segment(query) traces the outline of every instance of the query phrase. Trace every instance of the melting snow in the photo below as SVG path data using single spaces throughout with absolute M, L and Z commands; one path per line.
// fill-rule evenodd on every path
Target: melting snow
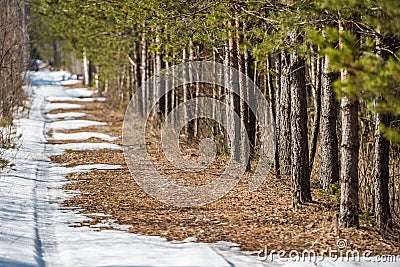
M 99 133 L 93 132 L 80 132 L 67 134 L 63 133 L 54 132 L 51 139 L 56 140 L 78 140 L 76 141 L 82 140 L 86 140 L 90 138 L 96 138 L 101 139 L 107 141 L 114 141 L 120 138 L 118 137 L 112 137 L 106 134 Z

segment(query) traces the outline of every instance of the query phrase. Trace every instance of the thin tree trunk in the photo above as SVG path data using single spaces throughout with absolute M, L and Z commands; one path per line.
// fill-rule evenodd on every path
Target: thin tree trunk
M 330 188 L 332 184 L 339 181 L 339 170 L 338 147 L 338 140 L 336 130 L 338 110 L 338 104 L 333 87 L 333 83 L 339 76 L 335 73 L 329 72 L 328 69 L 329 61 L 326 55 L 323 62 L 323 73 L 321 82 L 322 90 L 321 113 L 321 141 L 320 164 L 320 175 L 319 180 L 324 191 L 326 191 Z
M 280 124 L 279 127 L 279 138 L 278 142 L 279 146 L 279 153 L 280 171 L 282 175 L 290 175 L 291 171 L 291 142 L 287 142 L 291 139 L 291 127 L 290 116 L 291 112 L 290 77 L 290 73 L 291 69 L 290 64 L 290 59 L 288 55 L 281 53 L 281 82 L 280 97 L 279 114 L 278 119 Z
M 274 139 L 274 166 L 276 175 L 278 176 L 280 175 L 279 164 L 279 159 L 278 144 L 276 136 L 277 136 L 276 127 L 276 97 L 274 87 L 272 83 L 270 72 L 271 64 L 271 58 L 269 57 L 267 58 L 266 67 L 268 93 L 270 102 L 270 108 L 271 120 L 272 124 L 271 127 L 275 138 Z
M 357 97 L 343 96 L 341 101 L 342 121 L 341 162 L 341 171 L 340 175 L 341 183 L 340 223 L 340 227 L 358 227 L 359 223 L 358 213 L 359 214 L 358 166 L 359 144 L 358 129 L 359 131 L 358 116 L 358 107 L 359 105 Z M 341 80 L 345 79 L 347 75 L 347 70 L 343 69 L 341 72 Z M 342 22 L 339 22 L 339 32 L 343 31 L 343 27 Z M 339 46 L 341 46 L 341 42 L 339 39 Z
M 310 181 L 309 160 L 308 141 L 307 118 L 306 84 L 305 79 L 305 66 L 304 62 L 295 52 L 290 56 L 291 62 L 291 67 L 290 71 L 291 75 L 290 83 L 291 101 L 291 124 L 290 126 L 291 130 L 292 166 L 293 206 L 295 207 L 299 204 L 311 201 Z
M 183 76 L 185 80 L 185 82 L 183 85 L 183 101 L 184 103 L 188 101 L 190 97 L 189 94 L 190 94 L 189 90 L 189 86 L 187 83 L 189 80 L 189 72 L 190 70 L 185 66 L 183 69 Z M 188 120 L 189 116 L 189 112 L 185 106 L 183 111 L 184 113 L 184 119 L 186 123 L 184 127 L 184 132 L 187 137 L 188 137 L 190 129 L 189 128 Z M 186 48 L 184 48 L 182 54 L 182 60 L 184 64 L 187 61 Z
M 89 86 L 89 62 L 87 58 L 86 50 L 84 47 L 83 56 L 83 64 L 84 80 L 84 84 L 85 86 Z
M 281 53 L 279 53 L 274 56 L 275 74 L 275 93 L 274 97 L 275 101 L 275 134 L 276 132 L 275 139 L 275 149 L 276 153 L 275 158 L 275 171 L 277 176 L 280 177 L 281 173 L 280 160 L 280 154 L 279 150 L 280 146 L 279 144 L 280 140 L 280 116 L 279 118 L 280 112 L 280 93 L 282 85 L 281 84 Z
M 157 99 L 164 90 L 164 83 L 161 82 L 156 80 L 157 84 L 155 84 L 153 89 L 154 91 L 154 96 L 153 94 L 154 100 L 154 115 L 158 121 L 161 117 L 162 111 L 162 107 L 164 107 L 164 97 Z M 162 64 L 161 55 L 159 51 L 156 51 L 155 56 L 155 62 L 154 75 L 158 76 L 161 74 Z M 156 35 L 155 41 L 158 45 L 160 42 L 158 35 L 157 37 Z
M 148 106 L 148 99 L 147 101 L 148 95 L 148 88 L 146 87 L 147 73 L 147 45 L 146 38 L 144 33 L 142 33 L 141 40 L 141 64 L 140 68 L 141 74 L 142 97 L 142 102 L 144 114 L 146 114 Z
M 343 97 L 341 102 L 342 118 L 342 132 L 341 155 L 341 194 L 340 217 L 340 226 L 345 227 L 358 226 L 359 222 L 358 215 L 359 210 L 358 189 L 358 155 L 359 151 L 358 128 L 358 101 L 345 96 Z
M 311 173 L 317 148 L 318 139 L 320 127 L 321 107 L 321 91 L 322 67 L 321 69 L 322 62 L 322 58 L 318 58 L 314 61 L 316 61 L 316 65 L 313 72 L 314 80 L 313 93 L 314 91 L 314 121 L 312 129 L 311 140 L 309 163 L 310 174 Z
M 239 93 L 239 112 L 242 123 L 241 122 L 242 126 L 239 125 L 240 129 L 236 134 L 240 134 L 240 147 L 242 159 L 249 159 L 249 148 L 244 141 L 247 134 L 248 124 L 248 115 L 246 103 L 247 95 L 247 87 L 244 80 L 242 75 L 239 75 L 238 79 Z M 242 40 L 242 35 L 240 31 L 240 22 L 236 17 L 235 21 L 236 35 L 236 54 L 238 62 L 237 66 L 240 74 L 245 73 L 244 59 L 243 57 L 240 44 Z M 250 162 L 249 160 L 246 166 L 246 170 L 250 170 Z
M 238 161 L 240 160 L 240 125 L 237 125 L 234 119 L 234 114 L 240 114 L 240 102 L 239 97 L 234 94 L 231 90 L 228 95 L 229 99 L 229 103 L 230 109 L 228 113 L 228 120 L 229 124 L 228 124 L 231 129 L 229 135 L 232 136 L 233 142 L 231 145 L 231 152 L 235 160 Z M 235 45 L 235 41 L 232 33 L 230 30 L 229 34 L 228 43 L 229 59 L 230 67 L 236 69 L 238 68 L 238 57 Z M 232 69 L 230 69 L 229 77 L 230 89 L 238 88 L 238 81 L 232 79 L 233 75 L 232 74 Z M 228 23 L 231 28 L 233 26 L 230 20 Z
M 390 142 L 384 138 L 380 130 L 380 123 L 386 126 L 390 124 L 390 116 L 385 114 L 377 114 L 375 122 L 376 123 L 375 138 L 374 168 L 375 199 L 375 210 L 376 222 L 379 229 L 384 232 L 386 230 L 392 227 L 391 215 L 390 211 L 389 198 L 389 191 L 388 187 L 389 181 L 389 162 Z
M 374 177 L 375 195 L 374 199 L 375 205 L 375 218 L 377 226 L 384 235 L 387 229 L 392 228 L 392 222 L 389 199 L 389 171 L 390 149 L 390 143 L 383 135 L 380 129 L 382 125 L 386 127 L 390 125 L 391 117 L 389 114 L 383 114 L 377 113 L 375 120 L 375 140 L 374 163 Z M 382 39 L 376 36 L 376 44 L 377 54 L 386 58 L 381 48 L 382 44 Z M 379 105 L 381 101 L 385 101 L 381 98 L 378 98 L 376 104 Z M 377 32 L 380 32 L 379 27 Z

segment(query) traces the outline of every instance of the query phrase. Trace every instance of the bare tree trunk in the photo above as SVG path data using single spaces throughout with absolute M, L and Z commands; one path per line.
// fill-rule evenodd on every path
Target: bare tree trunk
M 164 107 L 164 98 L 157 99 L 164 90 L 164 83 L 156 79 L 157 85 L 156 83 L 153 89 L 154 91 L 154 101 L 155 104 L 154 109 L 154 113 L 158 121 L 161 117 L 162 111 L 162 107 Z M 161 55 L 159 51 L 156 51 L 155 56 L 155 71 L 154 75 L 158 76 L 161 74 L 162 64 Z M 155 41 L 158 45 L 160 42 L 158 35 L 157 37 L 156 35 Z
M 391 215 L 390 211 L 389 198 L 389 191 L 388 187 L 389 181 L 389 160 L 390 142 L 384 138 L 380 130 L 380 125 L 382 124 L 386 126 L 390 125 L 390 116 L 385 114 L 377 114 L 376 117 L 375 143 L 374 164 L 374 173 L 375 195 L 375 210 L 376 222 L 378 227 L 382 232 L 392 227 Z
M 231 147 L 231 152 L 235 160 L 238 161 L 240 160 L 240 125 L 234 121 L 234 115 L 235 113 L 240 115 L 240 103 L 239 96 L 232 92 L 228 93 L 230 110 L 228 113 L 228 119 L 229 125 L 231 129 L 229 135 L 233 137 L 233 143 Z M 229 59 L 230 67 L 236 69 L 238 68 L 238 57 L 235 45 L 235 41 L 231 31 L 229 33 L 228 43 Z M 232 69 L 230 69 L 229 78 L 230 88 L 238 88 L 238 81 L 232 79 L 233 75 L 232 74 Z M 228 23 L 230 27 L 232 27 L 232 23 L 230 20 Z
M 358 214 L 359 214 L 358 179 L 358 166 L 359 144 L 358 129 L 359 131 L 358 116 L 358 107 L 359 105 L 357 97 L 343 96 L 341 101 L 342 121 L 341 162 L 341 171 L 340 175 L 341 183 L 340 223 L 340 227 L 351 227 L 353 226 L 358 227 L 359 223 L 359 219 Z M 341 72 L 341 80 L 345 79 L 347 75 L 347 70 L 343 69 Z M 344 30 L 342 22 L 339 22 L 339 32 Z M 339 46 L 341 46 L 341 42 L 339 39 Z
M 192 66 L 189 66 L 189 74 L 190 84 L 188 85 L 190 98 L 195 98 L 196 96 L 196 86 L 192 83 L 194 83 L 194 77 L 193 70 Z M 189 130 L 190 138 L 195 138 L 197 135 L 197 118 L 196 114 L 193 114 L 195 118 L 189 124 Z M 189 61 L 191 64 L 194 60 L 194 56 L 193 43 L 191 40 L 189 43 Z M 190 92 L 194 91 L 193 93 L 193 94 Z
M 178 104 L 177 94 L 177 90 L 175 87 L 175 71 L 173 67 L 171 73 L 172 78 L 171 85 L 171 102 L 169 112 L 171 112 Z M 172 54 L 172 58 L 173 60 L 171 64 L 172 66 L 175 62 L 175 53 L 173 49 Z M 175 120 L 177 115 L 176 113 L 172 118 L 172 123 L 175 124 Z
M 170 111 L 171 103 L 171 91 L 167 92 L 167 91 L 169 87 L 171 82 L 168 76 L 167 78 L 166 76 L 165 81 L 165 90 L 166 92 L 164 96 L 165 97 L 164 104 L 164 115 L 167 116 L 167 115 Z M 165 69 L 168 70 L 170 66 L 170 62 L 169 61 L 165 61 Z
M 246 104 L 246 100 L 248 96 L 247 87 L 244 80 L 242 75 L 239 75 L 238 81 L 239 91 L 239 112 L 242 123 L 242 128 L 241 126 L 237 127 L 239 131 L 235 133 L 240 135 L 240 147 L 242 159 L 249 159 L 250 152 L 248 147 L 244 141 L 247 134 L 248 124 L 248 113 Z M 236 17 L 235 21 L 236 35 L 236 52 L 238 63 L 238 69 L 241 74 L 245 72 L 244 57 L 241 53 L 241 48 L 240 44 L 242 41 L 242 34 L 240 31 L 240 22 Z M 250 162 L 249 160 L 246 166 L 245 166 L 247 170 L 250 170 Z
M 307 118 L 306 82 L 305 81 L 305 66 L 304 61 L 294 52 L 290 57 L 291 63 L 291 67 L 290 71 L 291 75 L 290 83 L 291 101 L 291 123 L 290 127 L 291 129 L 292 167 L 293 206 L 295 207 L 299 204 L 311 201 L 310 181 L 309 160 L 308 141 Z
M 313 86 L 314 112 L 314 120 L 312 129 L 311 138 L 309 163 L 310 173 L 312 170 L 315 156 L 317 148 L 318 139 L 320 127 L 321 107 L 321 92 L 322 68 L 322 64 L 323 58 L 316 58 L 313 68 Z M 314 59 L 311 60 L 314 61 Z
M 141 64 L 140 68 L 141 74 L 142 97 L 142 102 L 144 113 L 145 114 L 146 113 L 148 108 L 148 104 L 149 104 L 147 99 L 148 97 L 148 88 L 146 87 L 147 73 L 147 45 L 146 38 L 144 33 L 142 33 L 141 40 Z
M 281 173 L 280 160 L 280 154 L 279 150 L 280 146 L 279 144 L 280 140 L 280 116 L 279 118 L 280 112 L 280 93 L 282 85 L 281 82 L 281 65 L 282 67 L 281 58 L 281 53 L 279 53 L 274 56 L 275 74 L 275 90 L 274 94 L 275 104 L 274 110 L 275 108 L 275 134 L 276 132 L 275 139 L 275 171 L 277 176 L 280 177 Z
M 358 215 L 359 211 L 358 188 L 358 156 L 359 150 L 358 127 L 358 102 L 356 99 L 352 99 L 348 97 L 343 97 L 341 102 L 342 118 L 342 132 L 341 155 L 341 194 L 340 217 L 340 226 L 345 227 L 358 226 L 359 222 Z
M 89 62 L 87 58 L 86 50 L 84 47 L 83 56 L 83 63 L 84 79 L 84 84 L 85 86 L 89 86 Z
M 271 58 L 269 57 L 268 56 L 266 64 L 267 80 L 268 93 L 269 97 L 270 105 L 271 123 L 272 122 L 271 129 L 274 134 L 274 166 L 276 175 L 278 176 L 280 175 L 279 164 L 279 159 L 278 144 L 276 136 L 277 136 L 276 125 L 276 97 L 275 92 L 270 73 L 271 63 Z
M 280 173 L 283 175 L 290 175 L 291 171 L 291 142 L 287 142 L 291 139 L 291 127 L 290 116 L 291 112 L 290 79 L 290 73 L 291 69 L 289 56 L 281 52 L 281 75 L 280 79 L 281 81 L 280 96 L 278 118 L 279 124 L 279 134 L 278 138 L 279 151 Z
M 183 85 L 183 101 L 184 103 L 188 101 L 190 97 L 189 86 L 187 83 L 189 81 L 189 77 L 190 73 L 189 74 L 190 69 L 189 69 L 185 66 L 183 69 L 183 76 L 185 80 L 185 82 Z M 188 121 L 189 116 L 189 112 L 185 106 L 183 111 L 184 113 L 184 119 L 186 123 L 184 128 L 184 132 L 187 137 L 189 137 L 189 133 L 190 129 Z M 186 49 L 185 47 L 182 52 L 182 60 L 184 64 L 187 60 Z
M 251 150 L 250 151 L 252 157 L 253 157 L 255 153 L 256 139 L 256 118 L 255 113 L 253 113 L 251 109 L 249 109 L 248 116 L 248 121 L 249 119 L 248 126 L 248 134 L 250 146 Z M 254 90 L 250 90 L 249 89 L 248 94 L 249 104 L 250 102 L 254 106 L 257 104 L 255 98 L 255 94 Z M 257 63 L 258 62 L 254 61 L 254 83 L 256 83 L 257 71 Z
M 336 131 L 338 108 L 338 102 L 337 102 L 333 87 L 333 83 L 339 76 L 335 73 L 329 72 L 328 69 L 329 61 L 326 55 L 323 62 L 323 73 L 321 82 L 322 90 L 321 113 L 321 137 L 320 168 L 320 180 L 323 190 L 327 191 L 333 183 L 339 181 L 339 170 L 338 147 L 338 140 Z

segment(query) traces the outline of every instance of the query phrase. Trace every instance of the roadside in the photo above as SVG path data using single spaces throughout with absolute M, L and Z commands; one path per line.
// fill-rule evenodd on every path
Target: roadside
M 271 250 L 314 250 L 318 252 L 329 249 L 338 249 L 337 241 L 345 238 L 348 249 L 371 250 L 373 255 L 400 254 L 400 243 L 394 239 L 383 240 L 373 225 L 373 218 L 367 215 L 362 218 L 362 226 L 358 229 L 338 230 L 336 217 L 338 201 L 334 195 L 329 195 L 314 189 L 313 194 L 314 202 L 296 211 L 291 208 L 290 183 L 289 177 L 279 179 L 271 175 L 257 191 L 252 193 L 248 193 L 248 176 L 244 177 L 234 189 L 225 196 L 214 203 L 193 208 L 179 208 L 163 204 L 141 190 L 132 177 L 126 165 L 121 151 L 105 150 L 95 151 L 70 151 L 66 154 L 52 157 L 53 161 L 70 166 L 89 163 L 121 164 L 121 169 L 104 171 L 94 170 L 84 173 L 72 173 L 66 177 L 71 181 L 63 187 L 67 190 L 78 190 L 82 193 L 65 201 L 64 206 L 77 207 L 82 214 L 108 214 L 112 217 L 88 216 L 94 220 L 81 222 L 81 226 L 102 225 L 106 228 L 113 228 L 103 224 L 112 219 L 122 225 L 131 225 L 130 232 L 138 234 L 160 236 L 172 241 L 193 240 L 210 243 L 222 241 L 237 243 L 243 251 L 262 251 L 266 247 Z M 157 168 L 179 184 L 192 185 L 206 184 L 217 177 L 223 170 L 226 159 L 222 157 L 217 159 L 212 167 L 201 173 L 192 175 L 174 169 L 159 152 L 156 145 L 150 145 L 150 156 Z M 89 111 L 92 120 L 107 122 L 107 126 L 96 126 L 96 132 L 109 134 L 116 137 L 121 135 L 124 111 L 111 111 L 104 102 L 90 106 Z M 85 131 L 91 131 L 94 127 L 87 127 L 82 129 L 64 131 L 69 134 Z M 111 143 L 121 144 L 121 138 Z M 84 141 L 98 142 L 97 138 Z M 74 112 L 82 112 L 77 108 Z

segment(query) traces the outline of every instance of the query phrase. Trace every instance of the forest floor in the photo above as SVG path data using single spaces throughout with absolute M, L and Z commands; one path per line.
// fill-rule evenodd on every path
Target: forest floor
M 369 249 L 373 255 L 400 255 L 399 230 L 395 230 L 388 238 L 382 238 L 373 225 L 374 219 L 369 215 L 361 216 L 361 225 L 358 229 L 354 228 L 343 230 L 338 229 L 337 215 L 338 211 L 338 200 L 335 196 L 324 193 L 317 189 L 317 181 L 312 180 L 312 190 L 313 202 L 294 210 L 291 204 L 290 177 L 278 178 L 271 174 L 257 191 L 250 193 L 248 189 L 249 173 L 244 176 L 233 190 L 219 200 L 207 205 L 190 208 L 179 208 L 162 203 L 145 193 L 135 182 L 125 162 L 122 151 L 104 149 L 91 151 L 69 151 L 65 154 L 51 157 L 54 162 L 65 164 L 69 167 L 84 164 L 118 164 L 124 166 L 120 169 L 101 171 L 97 170 L 81 173 L 72 173 L 66 178 L 72 182 L 63 187 L 67 190 L 78 190 L 82 193 L 65 201 L 65 205 L 71 207 L 79 207 L 79 211 L 85 213 L 107 213 L 120 224 L 133 226 L 128 231 L 138 234 L 162 236 L 168 240 L 179 241 L 194 237 L 197 241 L 210 243 L 220 241 L 236 242 L 242 250 L 248 251 L 279 250 L 313 250 L 319 252 L 338 249 L 337 241 L 341 240 L 348 249 L 357 249 L 360 253 Z M 197 175 L 189 175 L 170 167 L 165 158 L 154 150 L 148 150 L 155 165 L 179 184 L 192 185 L 205 184 L 216 178 L 223 168 L 227 158 L 219 157 L 213 166 Z M 105 102 L 86 103 L 85 113 L 91 114 L 91 120 L 107 122 L 107 126 L 96 126 L 94 131 L 121 138 L 124 110 L 116 111 L 109 108 Z M 81 226 L 102 223 L 105 217 L 89 216 L 92 220 L 82 221 Z M 67 133 L 91 131 L 91 126 L 82 129 L 63 131 Z M 52 143 L 79 142 L 81 141 L 49 141 Z M 110 142 L 122 145 L 122 138 Z M 96 137 L 82 142 L 97 142 Z M 82 110 L 76 109 L 67 112 L 82 112 Z M 63 110 L 55 110 L 50 113 L 59 113 Z

